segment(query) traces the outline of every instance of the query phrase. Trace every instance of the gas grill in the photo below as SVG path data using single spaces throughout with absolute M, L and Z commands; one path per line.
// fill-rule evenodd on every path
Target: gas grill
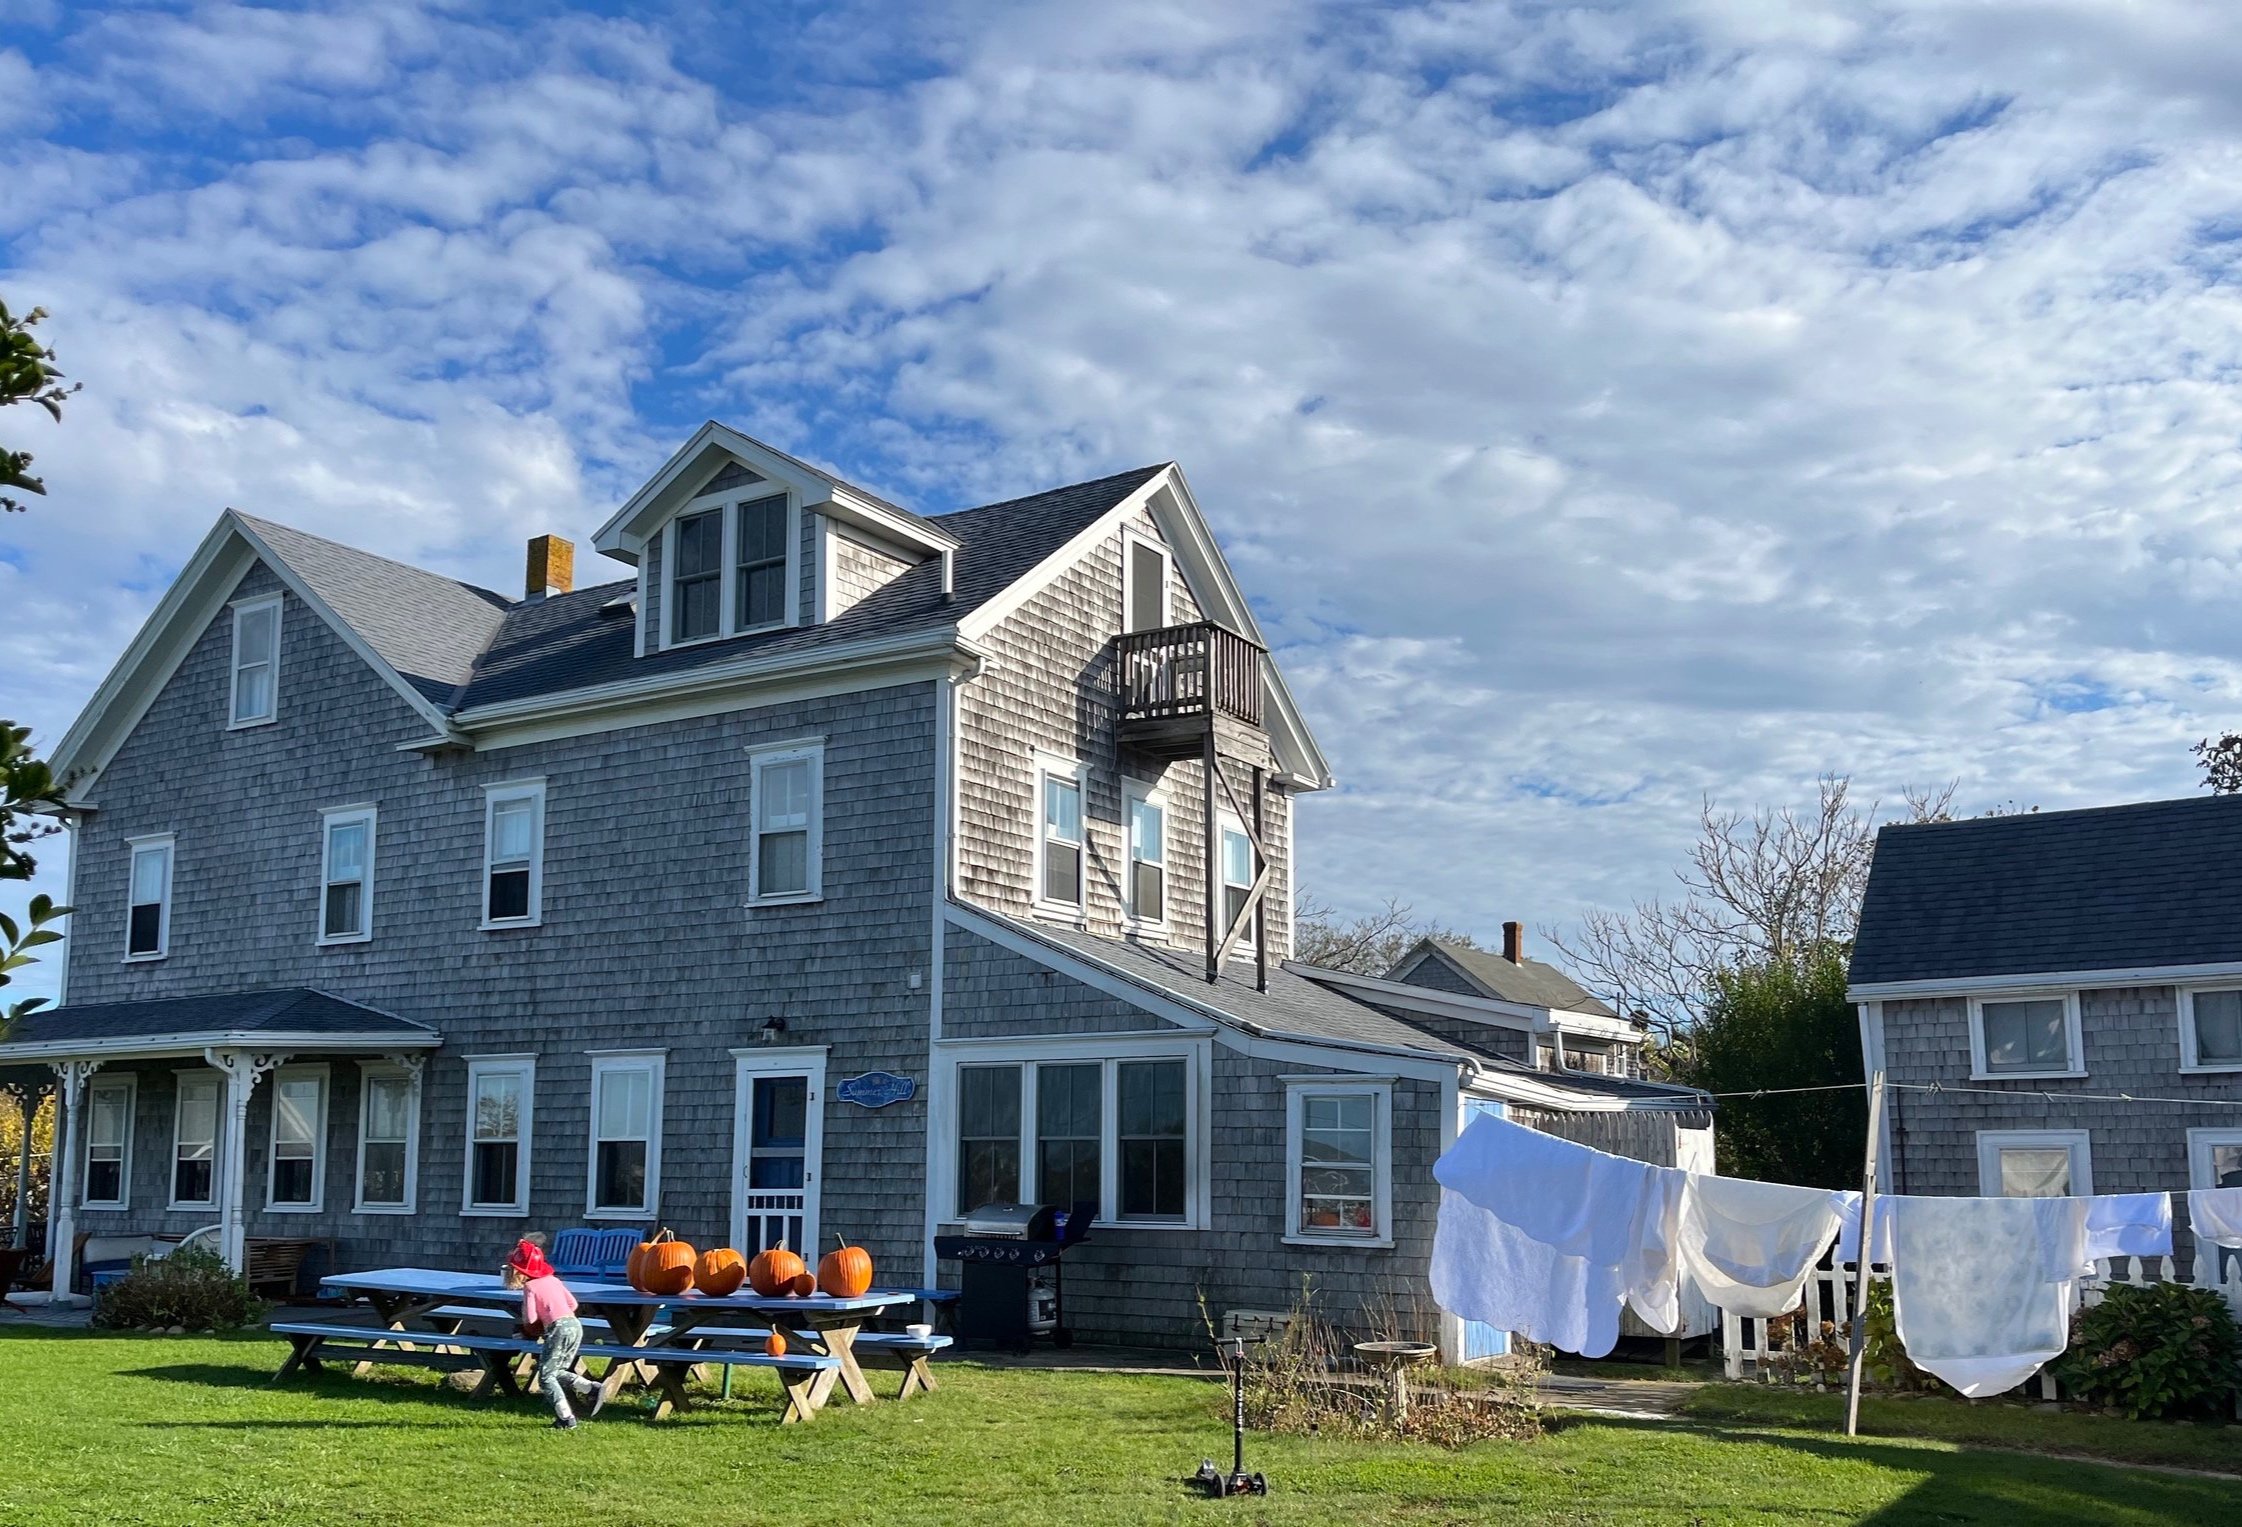
M 1063 1320 L 1063 1255 L 1086 1237 L 1097 1206 L 1087 1201 L 1066 1207 L 996 1202 L 979 1206 L 962 1217 L 963 1234 L 935 1237 L 936 1258 L 960 1263 L 960 1301 L 955 1317 L 960 1342 L 993 1344 L 1027 1352 L 1039 1336 L 1062 1348 L 1071 1345 L 1072 1333 Z

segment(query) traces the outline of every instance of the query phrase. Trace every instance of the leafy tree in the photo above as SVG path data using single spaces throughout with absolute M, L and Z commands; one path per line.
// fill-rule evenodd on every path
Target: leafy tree
M 2204 786 L 2214 793 L 2224 794 L 2242 793 L 2242 733 L 2227 733 L 2215 740 L 2203 738 L 2192 750 L 2202 771 Z
M 1411 905 L 1390 897 L 1376 911 L 1349 918 L 1309 894 L 1303 894 L 1296 909 L 1293 958 L 1309 965 L 1375 977 L 1385 975 L 1401 957 L 1422 938 L 1435 937 L 1475 948 L 1480 947 L 1471 936 L 1450 930 L 1432 920 L 1417 918 Z
M 48 315 L 43 308 L 34 308 L 19 318 L 0 302 L 0 407 L 22 403 L 37 404 L 59 423 L 63 401 L 83 384 L 61 385 L 62 372 L 54 365 L 54 350 L 41 344 L 31 330 Z M 32 453 L 0 448 L 0 490 L 13 489 L 42 496 L 46 491 L 43 481 L 29 474 Z M 26 505 L 0 491 L 0 512 L 21 511 Z
M 62 790 L 48 766 L 30 751 L 28 729 L 0 720 L 0 882 L 29 880 L 37 867 L 28 845 L 56 830 L 54 816 L 62 801 Z M 62 935 L 51 926 L 71 910 L 54 904 L 50 896 L 33 896 L 22 921 L 0 913 L 0 989 L 10 984 L 13 972 L 35 960 L 32 950 L 58 940 Z M 47 1002 L 46 998 L 29 998 L 0 1006 L 0 1038 L 24 1015 Z
M 1676 1065 L 1677 1080 L 1711 1092 L 1735 1092 L 1849 1084 L 1856 1090 L 1723 1099 L 1716 1135 L 1719 1170 L 1730 1175 L 1828 1188 L 1857 1185 L 1865 1151 L 1866 1108 L 1858 1023 L 1854 1007 L 1846 998 L 1846 948 L 1826 942 L 1801 956 L 1715 974 L 1711 1001 L 1693 1029 L 1692 1044 Z

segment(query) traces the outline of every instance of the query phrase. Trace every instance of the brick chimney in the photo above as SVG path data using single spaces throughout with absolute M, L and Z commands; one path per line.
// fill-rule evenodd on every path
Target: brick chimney
M 528 543 L 525 583 L 525 599 L 536 600 L 555 594 L 565 594 L 573 589 L 573 545 L 569 540 L 548 534 L 530 539 Z
M 1522 965 L 1524 961 L 1523 944 L 1523 923 L 1518 921 L 1507 921 L 1502 924 L 1503 940 L 1503 958 L 1510 963 Z

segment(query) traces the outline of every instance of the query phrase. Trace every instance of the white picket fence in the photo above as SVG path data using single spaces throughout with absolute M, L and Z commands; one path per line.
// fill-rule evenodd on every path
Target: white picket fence
M 2218 1257 L 2215 1248 L 2203 1248 L 2194 1259 L 2190 1278 L 2180 1279 L 2174 1259 L 2119 1258 L 2096 1264 L 2095 1272 L 2080 1282 L 2079 1300 L 2082 1307 L 2100 1303 L 2111 1285 L 2181 1282 L 2218 1291 L 2238 1320 L 2242 1320 L 2242 1256 Z M 1765 1383 L 1789 1376 L 1769 1338 L 1769 1325 L 1787 1326 L 1793 1317 L 1741 1318 L 1721 1312 L 1721 1343 L 1724 1375 L 1731 1380 L 1757 1379 Z M 1808 1279 L 1800 1310 L 1806 1314 L 1805 1340 L 1815 1341 L 1827 1327 L 1841 1346 L 1856 1302 L 1857 1268 L 1827 1260 Z M 2036 1379 L 2042 1399 L 2059 1398 L 2054 1376 L 2043 1369 Z M 1879 1266 L 1870 1275 L 1878 1281 L 1888 1280 L 1889 1273 Z M 2221 1259 L 2225 1264 L 2223 1280 L 2216 1273 Z M 1829 1381 L 1817 1373 L 1816 1385 Z M 2237 1414 L 2242 1417 L 2242 1401 L 2237 1402 Z

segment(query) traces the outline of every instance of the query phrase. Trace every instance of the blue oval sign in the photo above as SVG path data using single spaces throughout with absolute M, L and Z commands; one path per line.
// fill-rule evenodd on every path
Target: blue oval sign
M 915 1097 L 916 1085 L 913 1079 L 883 1071 L 873 1071 L 843 1080 L 837 1088 L 837 1097 L 873 1110 Z

